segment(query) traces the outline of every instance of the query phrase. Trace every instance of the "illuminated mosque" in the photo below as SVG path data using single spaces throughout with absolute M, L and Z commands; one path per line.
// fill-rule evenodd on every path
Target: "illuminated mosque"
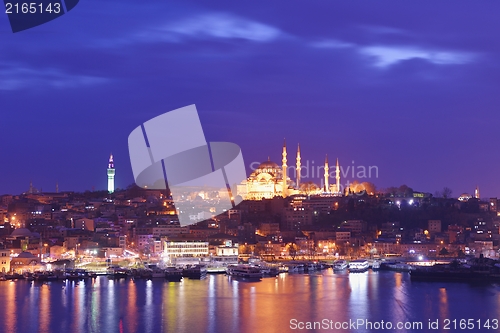
M 336 164 L 335 177 L 336 183 L 331 185 L 329 183 L 330 176 L 329 171 L 328 157 L 326 157 L 324 167 L 318 167 L 324 169 L 324 181 L 323 186 L 317 186 L 309 182 L 305 184 L 301 184 L 301 165 L 300 146 L 298 146 L 296 158 L 296 167 L 289 168 L 295 171 L 296 181 L 292 181 L 288 173 L 286 141 L 284 142 L 282 154 L 282 165 L 280 166 L 269 159 L 258 166 L 247 179 L 237 185 L 237 194 L 246 200 L 253 200 L 270 199 L 278 196 L 285 197 L 298 194 L 317 195 L 324 195 L 341 196 L 342 193 L 340 185 L 340 170 L 337 158 Z

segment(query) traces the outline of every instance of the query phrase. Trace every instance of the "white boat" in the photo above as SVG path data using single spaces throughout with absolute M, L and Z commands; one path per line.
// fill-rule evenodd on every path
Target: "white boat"
M 369 265 L 367 260 L 361 259 L 357 260 L 355 260 L 350 262 L 349 265 L 349 272 L 355 273 L 356 272 L 364 272 L 368 270 L 369 269 Z
M 296 265 L 290 264 L 288 264 L 283 267 L 285 267 L 285 271 L 289 273 L 297 273 L 298 271 L 298 267 Z
M 372 270 L 379 270 L 380 268 L 380 261 L 378 260 L 374 260 L 372 264 Z
M 344 270 L 348 268 L 348 263 L 344 260 L 338 260 L 334 262 L 333 266 L 333 270 L 336 271 L 340 271 Z
M 227 268 L 227 274 L 231 276 L 250 279 L 261 279 L 263 274 L 262 273 L 260 269 L 260 268 L 254 266 L 248 265 L 229 265 Z

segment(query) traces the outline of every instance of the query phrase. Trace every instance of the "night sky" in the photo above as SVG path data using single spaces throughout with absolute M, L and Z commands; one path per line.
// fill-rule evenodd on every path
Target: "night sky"
M 300 142 L 303 162 L 322 164 L 327 153 L 332 163 L 337 156 L 342 166 L 378 166 L 378 178 L 358 180 L 374 182 L 378 189 L 405 184 L 414 189 L 433 193 L 447 186 L 453 190 L 453 196 L 472 191 L 478 184 L 483 198 L 500 196 L 500 35 L 500 2 L 446 1 L 214 1 L 193 1 L 82 0 L 71 12 L 43 26 L 12 34 L 6 14 L 0 15 L 0 193 L 18 194 L 28 189 L 30 180 L 44 191 L 54 191 L 58 181 L 60 191 L 106 189 L 107 160 L 111 152 L 115 155 L 116 187 L 125 187 L 133 182 L 127 144 L 128 134 L 143 122 L 168 111 L 195 103 L 208 141 L 230 141 L 241 146 L 246 165 L 269 158 L 280 164 L 283 137 L 288 141 L 290 164 L 294 163 L 296 145 Z

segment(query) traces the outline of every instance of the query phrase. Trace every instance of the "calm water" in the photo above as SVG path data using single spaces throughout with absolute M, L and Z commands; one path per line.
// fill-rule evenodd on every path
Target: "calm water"
M 299 322 L 330 320 L 337 323 L 360 320 L 370 321 L 374 325 L 378 322 L 423 322 L 423 329 L 399 330 L 392 328 L 393 332 L 433 332 L 468 331 L 455 329 L 451 322 L 448 330 L 443 329 L 444 319 L 474 319 L 475 328 L 468 332 L 476 332 L 479 319 L 482 326 L 487 319 L 500 319 L 500 285 L 481 286 L 462 283 L 439 283 L 411 282 L 407 273 L 373 272 L 353 274 L 335 274 L 330 270 L 315 274 L 282 275 L 276 278 L 266 278 L 259 282 L 249 282 L 237 281 L 223 275 L 208 276 L 205 280 L 188 280 L 178 283 L 162 281 L 132 280 L 115 281 L 102 277 L 84 282 L 59 282 L 41 283 L 22 281 L 0 281 L 0 332 L 221 332 L 272 332 L 307 331 L 291 328 L 299 328 Z M 363 326 L 355 329 L 331 330 L 345 332 L 376 332 Z M 428 321 L 440 320 L 438 330 L 428 330 Z M 483 326 L 480 331 L 499 331 L 492 328 L 488 330 Z M 316 329 L 317 332 L 329 330 Z

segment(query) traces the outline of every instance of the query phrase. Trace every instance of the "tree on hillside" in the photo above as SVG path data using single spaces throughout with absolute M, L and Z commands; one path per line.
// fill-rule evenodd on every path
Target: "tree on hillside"
M 317 191 L 319 188 L 316 184 L 311 181 L 307 181 L 309 182 L 303 183 L 300 186 L 300 190 L 306 193 L 306 195 L 308 195 L 312 193 Z
M 295 256 L 296 257 L 299 250 L 299 249 L 298 245 L 294 243 L 290 243 L 288 246 L 288 252 L 289 254 L 292 258 L 292 260 L 295 260 Z
M 450 188 L 446 187 L 444 187 L 442 191 L 436 191 L 435 193 L 435 197 L 439 197 L 447 199 L 447 198 L 451 198 L 452 190 Z

